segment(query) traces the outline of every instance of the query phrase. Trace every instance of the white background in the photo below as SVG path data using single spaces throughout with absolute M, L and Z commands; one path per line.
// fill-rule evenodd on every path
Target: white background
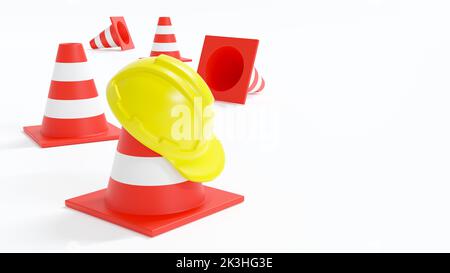
M 0 6 L 0 201 L 0 251 L 7 251 L 313 251 L 450 251 L 450 106 L 450 1 L 272 1 L 123 1 L 41 1 L 1 1 Z M 63 42 L 83 42 L 91 65 L 108 120 L 117 124 L 106 103 L 104 90 L 107 82 L 120 68 L 136 58 L 149 55 L 158 16 L 172 16 L 182 54 L 195 60 L 191 65 L 196 68 L 205 34 L 254 38 L 261 39 L 256 63 L 267 84 L 262 94 L 250 97 L 245 106 L 216 103 L 216 130 L 226 149 L 227 163 L 223 174 L 209 185 L 242 194 L 247 198 L 244 203 L 154 238 L 150 238 L 64 207 L 63 200 L 106 187 L 116 145 L 116 141 L 43 149 L 38 148 L 22 131 L 22 126 L 40 124 L 43 113 L 58 43 Z M 107 26 L 111 15 L 124 15 L 136 46 L 135 50 L 124 52 L 98 52 L 87 49 L 89 40 Z

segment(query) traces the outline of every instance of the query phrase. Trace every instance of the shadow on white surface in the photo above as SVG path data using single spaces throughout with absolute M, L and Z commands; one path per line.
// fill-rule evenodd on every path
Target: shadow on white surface
M 29 250 L 39 246 L 45 242 L 46 246 L 43 250 L 62 249 L 69 251 L 74 251 L 85 248 L 90 249 L 103 244 L 139 236 L 145 237 L 141 235 L 83 213 L 64 207 L 64 200 L 95 190 L 100 185 L 106 186 L 106 182 L 91 172 L 84 173 L 65 171 L 52 172 L 43 172 L 14 176 L 0 177 L 0 188 L 8 188 L 10 192 L 0 191 L 0 213 L 5 216 L 2 228 L 5 232 L 0 237 L 0 242 L 7 243 L 16 250 Z M 11 208 L 14 208 L 14 213 L 11 213 Z
M 110 52 L 121 52 L 123 51 L 119 48 L 104 48 L 98 49 L 86 48 L 86 50 L 94 53 L 95 52 L 103 52 L 101 53 Z
M 48 216 L 42 219 L 42 223 L 39 229 L 41 232 L 42 240 L 53 243 L 57 248 L 64 248 L 68 250 L 75 250 L 78 248 L 90 248 L 102 243 L 106 243 L 131 238 L 137 235 L 135 233 L 128 230 L 96 218 L 67 208 L 60 208 L 59 212 Z
M 8 141 L 2 142 L 0 144 L 0 151 L 4 150 L 21 149 L 26 148 L 39 147 L 33 140 L 24 133 L 22 131 L 22 135 L 17 137 L 17 138 L 6 140 Z

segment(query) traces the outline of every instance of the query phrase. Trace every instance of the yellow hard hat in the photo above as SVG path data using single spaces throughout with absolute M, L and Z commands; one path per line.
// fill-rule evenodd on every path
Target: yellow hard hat
M 212 180 L 220 174 L 224 166 L 224 153 L 221 143 L 211 132 L 212 114 L 210 114 L 214 99 L 208 87 L 202 78 L 188 65 L 174 58 L 164 55 L 156 57 L 139 59 L 126 66 L 111 79 L 107 87 L 107 98 L 112 111 L 124 128 L 134 137 L 144 145 L 165 157 L 188 180 L 196 182 L 204 182 Z

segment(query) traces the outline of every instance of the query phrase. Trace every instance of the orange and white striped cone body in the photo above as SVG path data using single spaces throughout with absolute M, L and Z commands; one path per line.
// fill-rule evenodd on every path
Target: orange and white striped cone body
M 51 137 L 76 137 L 93 135 L 103 133 L 109 129 L 104 115 L 93 78 L 89 69 L 86 56 L 81 44 L 60 44 L 51 83 L 46 107 L 41 130 L 42 134 Z
M 246 91 L 250 94 L 253 94 L 261 92 L 264 88 L 265 86 L 265 82 L 261 75 L 260 75 L 256 69 L 257 68 L 253 68 L 251 79 L 249 84 L 248 91 Z
M 134 45 L 123 17 L 110 17 L 111 21 L 111 25 L 108 27 L 97 36 L 90 41 L 90 45 L 92 49 L 111 48 L 119 48 L 119 47 L 123 50 L 133 49 Z
M 203 184 L 188 181 L 164 158 L 139 142 L 124 129 L 122 129 L 108 187 L 106 191 L 106 203 L 110 209 L 122 213 L 140 215 L 163 215 L 177 213 L 192 209 L 201 205 L 205 198 L 205 193 Z
M 205 186 L 201 183 L 188 181 L 164 158 L 139 142 L 124 129 L 122 129 L 111 174 L 107 188 L 66 200 L 66 206 L 85 213 L 149 236 L 153 237 L 243 202 L 244 196 Z
M 25 132 L 29 135 L 42 147 L 49 147 L 90 142 L 117 139 L 120 130 L 112 125 L 107 123 L 101 104 L 93 78 L 90 72 L 85 52 L 81 43 L 65 43 L 59 45 L 56 61 L 49 90 L 47 102 L 43 119 L 42 125 L 24 127 Z
M 150 57 L 155 57 L 164 54 L 178 59 L 184 62 L 189 62 L 193 60 L 186 58 L 182 57 L 178 48 L 176 37 L 172 26 L 170 17 L 159 17 L 158 23 L 156 31 L 154 38 L 151 52 Z

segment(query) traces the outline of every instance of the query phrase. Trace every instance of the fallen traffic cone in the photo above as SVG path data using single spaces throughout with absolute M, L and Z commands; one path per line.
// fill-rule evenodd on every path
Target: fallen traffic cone
M 245 104 L 247 94 L 260 92 L 265 86 L 264 80 L 254 67 L 255 60 L 259 41 L 255 39 L 249 39 L 225 37 L 213 36 L 205 36 L 201 57 L 199 62 L 198 71 L 210 88 L 216 100 L 230 102 Z
M 107 189 L 105 189 L 67 200 L 66 206 L 152 237 L 184 225 L 239 203 L 243 201 L 243 196 L 204 186 L 200 183 L 188 181 L 164 158 L 139 142 L 124 129 L 122 129 L 109 182 Z
M 263 78 L 259 75 L 258 71 L 254 67 L 252 74 L 249 87 L 247 91 L 249 94 L 253 94 L 261 92 L 264 88 L 265 86 L 265 82 Z
M 46 107 L 42 125 L 24 127 L 24 131 L 35 141 L 42 147 L 50 147 L 100 141 L 111 140 L 117 139 L 119 134 L 120 130 L 107 122 L 101 106 L 93 78 L 89 71 L 87 60 L 82 44 L 78 43 L 67 43 L 59 45 L 56 61 L 51 83 Z
M 158 23 L 156 31 L 150 56 L 153 57 L 163 54 L 176 58 L 184 62 L 190 62 L 193 60 L 186 58 L 182 57 L 178 48 L 175 34 L 172 26 L 170 17 L 159 17 Z
M 119 47 L 123 50 L 133 49 L 134 45 L 128 30 L 124 17 L 110 17 L 111 25 L 103 31 L 100 34 L 90 41 L 90 45 L 92 49 L 109 48 L 115 48 Z

